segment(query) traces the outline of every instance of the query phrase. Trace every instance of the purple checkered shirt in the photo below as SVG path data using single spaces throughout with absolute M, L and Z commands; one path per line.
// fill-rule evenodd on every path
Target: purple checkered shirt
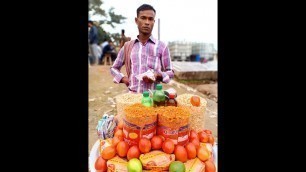
M 163 78 L 162 83 L 168 83 L 174 76 L 173 67 L 172 67 L 169 49 L 164 43 L 158 40 L 154 39 L 151 35 L 148 41 L 144 45 L 140 42 L 138 38 L 136 39 L 131 52 L 131 74 L 129 80 L 129 85 L 128 89 L 132 92 L 139 93 L 150 90 L 155 90 L 157 82 L 152 83 L 146 83 L 137 79 L 136 76 L 147 71 L 151 69 L 161 74 Z M 111 73 L 114 77 L 114 83 L 119 83 L 124 76 L 124 74 L 120 72 L 120 70 L 123 64 L 124 56 L 124 47 L 122 47 L 119 52 L 117 57 L 111 69 Z

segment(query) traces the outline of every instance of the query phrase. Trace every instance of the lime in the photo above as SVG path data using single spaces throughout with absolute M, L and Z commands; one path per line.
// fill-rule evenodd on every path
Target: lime
M 186 170 L 185 165 L 185 164 L 179 161 L 174 161 L 170 164 L 169 171 L 170 172 L 185 172 L 185 168 Z
M 142 164 L 139 159 L 135 158 L 133 158 L 129 160 L 128 162 L 127 169 L 128 167 L 128 172 L 142 172 Z

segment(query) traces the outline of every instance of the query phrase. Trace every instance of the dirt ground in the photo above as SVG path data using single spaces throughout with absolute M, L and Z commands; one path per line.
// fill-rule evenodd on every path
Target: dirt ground
M 113 114 L 115 115 L 117 111 L 115 102 L 114 97 L 120 94 L 127 92 L 127 87 L 123 84 L 116 84 L 112 82 L 113 78 L 110 73 L 110 66 L 95 65 L 97 66 L 90 66 L 88 71 L 89 77 L 89 90 L 89 94 L 88 125 L 89 138 L 88 155 L 89 155 L 91 149 L 94 144 L 98 139 L 96 128 L 99 119 L 101 119 L 104 113 Z M 206 99 L 208 103 L 207 104 L 207 108 L 205 116 L 205 128 L 212 130 L 214 136 L 217 143 L 217 121 L 218 117 L 217 108 L 217 85 L 216 81 L 211 84 L 189 84 L 189 87 L 185 84 L 180 83 L 174 80 L 173 80 L 168 84 L 163 84 L 164 89 L 167 89 L 171 87 L 175 89 L 179 95 L 184 93 L 188 93 L 198 95 Z M 124 66 L 120 71 L 125 71 Z M 196 90 L 202 90 L 200 92 Z

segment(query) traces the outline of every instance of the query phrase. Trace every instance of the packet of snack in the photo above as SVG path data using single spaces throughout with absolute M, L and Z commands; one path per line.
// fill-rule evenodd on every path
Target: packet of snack
M 151 69 L 149 69 L 149 70 L 143 73 L 136 76 L 135 76 L 138 80 L 142 81 L 144 76 L 146 76 L 150 79 L 154 81 L 155 81 L 154 71 Z
M 200 160 L 201 159 L 195 158 L 190 160 L 189 160 L 184 163 L 185 165 L 186 171 L 189 172 L 205 172 L 205 163 Z
M 118 157 L 120 156 L 115 156 L 115 157 L 107 161 L 107 166 L 108 172 L 128 172 L 127 165 L 128 165 L 128 161 L 125 159 Z
M 143 169 L 148 170 L 155 170 L 159 171 L 168 170 L 171 162 L 173 162 L 175 159 L 175 155 L 173 154 L 167 154 L 161 151 L 156 150 L 145 154 L 141 154 L 139 158 L 143 166 Z
M 96 126 L 98 137 L 99 139 L 103 139 L 112 138 L 114 135 L 114 130 L 117 125 L 117 123 L 115 119 L 114 120 L 114 115 L 112 115 L 104 114 L 102 118 L 98 121 L 98 125 Z
M 107 147 L 112 145 L 112 138 L 109 138 L 105 140 L 100 139 L 100 147 L 99 152 L 100 150 L 100 155 L 102 155 L 103 148 L 104 149 Z

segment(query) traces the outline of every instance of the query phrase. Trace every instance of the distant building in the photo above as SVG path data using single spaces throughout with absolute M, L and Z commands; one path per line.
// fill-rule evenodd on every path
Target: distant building
M 169 42 L 168 46 L 170 51 L 170 54 L 172 58 L 172 60 L 184 61 L 188 58 L 187 57 L 191 55 L 192 51 L 192 43 L 184 42 L 180 42 L 176 41 L 174 42 Z
M 215 51 L 214 47 L 212 43 L 193 43 L 192 48 L 192 54 L 196 54 L 200 55 L 200 57 L 201 59 L 212 60 L 214 59 L 214 55 L 216 54 L 216 49 Z
M 214 60 L 214 58 L 217 53 L 217 52 L 214 48 L 213 44 L 211 43 L 201 43 L 189 42 L 176 41 L 172 42 L 169 42 L 168 46 L 169 48 L 170 54 L 173 61 L 190 61 L 192 55 L 193 56 L 199 55 L 202 62 L 203 59 L 210 60 Z

